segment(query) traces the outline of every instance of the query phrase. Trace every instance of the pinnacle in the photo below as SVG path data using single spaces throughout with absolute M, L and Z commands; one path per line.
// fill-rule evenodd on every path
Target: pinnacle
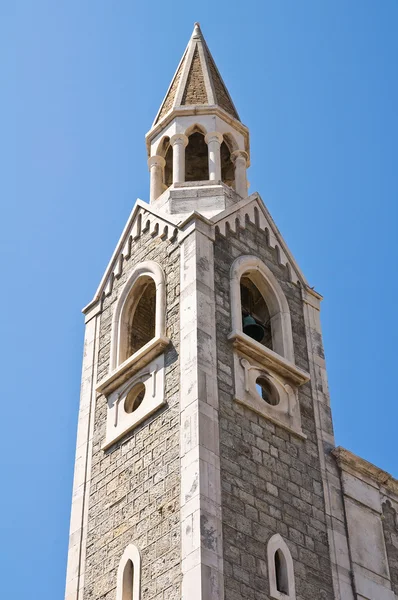
M 218 106 L 234 118 L 240 120 L 231 98 L 219 72 L 202 33 L 199 22 L 195 22 L 193 31 L 187 46 L 155 121 L 154 126 L 170 112 L 181 107 L 196 106 Z

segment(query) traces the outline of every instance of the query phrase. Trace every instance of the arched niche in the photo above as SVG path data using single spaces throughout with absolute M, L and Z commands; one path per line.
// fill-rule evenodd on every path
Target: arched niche
M 267 548 L 268 570 L 270 593 L 270 597 L 275 600 L 296 600 L 294 569 L 293 560 L 289 549 L 280 534 L 275 534 L 268 542 Z
M 138 549 L 135 545 L 131 544 L 125 549 L 120 561 L 117 573 L 117 583 L 116 600 L 140 600 L 141 574 L 141 557 Z
M 232 265 L 230 275 L 231 297 L 231 314 L 233 331 L 242 331 L 242 316 L 241 283 L 250 282 L 252 291 L 257 290 L 263 302 L 263 313 L 265 317 L 269 314 L 269 319 L 271 334 L 269 343 L 274 351 L 294 364 L 294 355 L 290 313 L 288 303 L 281 287 L 277 280 L 268 267 L 257 257 L 250 255 L 244 255 L 237 258 Z
M 200 125 L 193 125 L 192 127 L 188 128 L 185 134 L 188 138 L 188 143 L 185 149 L 185 182 L 196 181 L 205 181 L 209 180 L 208 147 L 205 138 L 206 131 Z
M 136 265 L 130 274 L 123 288 L 117 301 L 113 317 L 111 345 L 111 369 L 115 369 L 121 364 L 155 338 L 159 338 L 165 335 L 165 320 L 166 300 L 165 277 L 160 265 L 153 261 L 146 261 Z

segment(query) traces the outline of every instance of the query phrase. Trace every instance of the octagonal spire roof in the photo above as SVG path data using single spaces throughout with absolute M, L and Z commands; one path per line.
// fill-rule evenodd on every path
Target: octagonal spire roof
M 199 23 L 195 23 L 194 29 L 186 49 L 153 124 L 154 126 L 173 109 L 188 106 L 219 106 L 235 119 L 240 120 L 236 109 L 209 50 L 200 28 Z

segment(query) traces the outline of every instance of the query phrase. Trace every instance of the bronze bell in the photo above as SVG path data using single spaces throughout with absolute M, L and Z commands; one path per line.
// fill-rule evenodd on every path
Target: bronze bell
M 265 334 L 265 330 L 263 326 L 257 323 L 255 319 L 249 314 L 243 318 L 243 333 L 244 333 L 256 341 L 261 342 Z

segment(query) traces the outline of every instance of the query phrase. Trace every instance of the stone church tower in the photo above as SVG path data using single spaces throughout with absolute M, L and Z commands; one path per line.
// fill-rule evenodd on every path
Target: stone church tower
M 398 482 L 385 472 L 341 448 L 335 448 L 320 325 L 320 295 L 310 288 L 258 193 L 248 196 L 246 171 L 250 163 L 249 131 L 242 123 L 197 23 L 159 112 L 146 138 L 150 176 L 150 202 L 136 203 L 92 302 L 84 309 L 86 328 L 65 600 L 393 600 L 398 598 Z

